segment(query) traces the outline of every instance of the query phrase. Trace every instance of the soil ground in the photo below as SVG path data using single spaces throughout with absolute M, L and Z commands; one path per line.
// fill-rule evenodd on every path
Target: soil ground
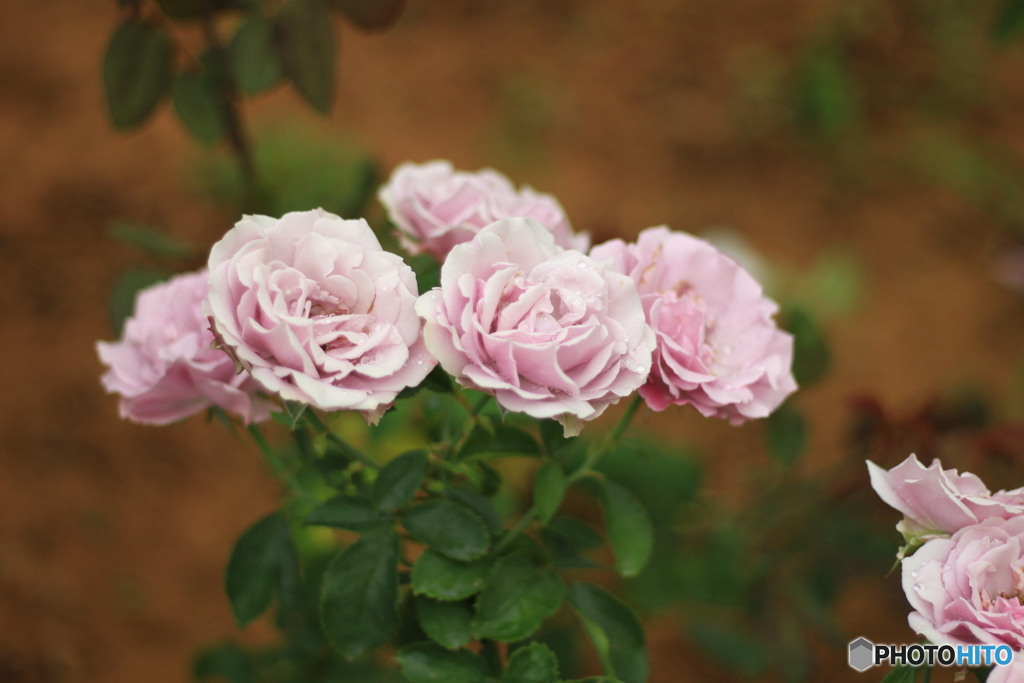
M 791 56 L 835 8 L 825 1 L 755 0 L 738 5 L 714 0 L 623 3 L 603 1 L 489 3 L 414 1 L 394 31 L 368 36 L 342 27 L 339 98 L 334 116 L 317 120 L 287 88 L 257 101 L 248 112 L 258 126 L 298 125 L 324 136 L 354 140 L 390 167 L 402 161 L 445 157 L 466 170 L 492 165 L 561 199 L 577 228 L 591 230 L 598 240 L 665 223 L 683 231 L 730 225 L 771 262 L 799 272 L 829 249 L 858 259 L 864 274 L 863 300 L 854 314 L 832 320 L 827 329 L 835 361 L 828 379 L 801 397 L 814 423 L 807 468 L 823 467 L 843 456 L 848 396 L 868 390 L 897 412 L 910 410 L 938 390 L 968 382 L 1000 395 L 1024 341 L 1024 307 L 1019 297 L 993 282 L 989 266 L 1002 237 L 995 223 L 961 198 L 906 178 L 883 161 L 906 130 L 898 120 L 883 122 L 864 152 L 873 160 L 852 192 L 827 156 L 779 131 L 752 136 L 737 105 L 735 71 L 767 54 Z M 113 133 L 106 116 L 98 64 L 117 15 L 114 2 L 6 0 L 0 12 L 0 349 L 0 472 L 0 680 L 15 683 L 185 681 L 189 657 L 198 648 L 236 632 L 220 582 L 230 544 L 250 522 L 276 505 L 278 488 L 252 449 L 198 418 L 159 430 L 118 421 L 115 399 L 102 393 L 93 341 L 110 337 L 106 301 L 113 282 L 136 256 L 107 236 L 112 217 L 150 222 L 200 246 L 214 243 L 234 219 L 194 196 L 183 181 L 196 155 L 192 143 L 166 108 L 135 134 Z M 761 440 L 761 426 L 730 427 L 672 411 L 643 417 L 641 425 L 696 444 L 707 457 L 710 489 L 740 502 L 748 452 Z M 911 643 L 899 592 L 880 577 L 852 585 L 838 607 L 847 633 Z M 655 682 L 733 679 L 687 648 L 670 615 L 649 623 Z M 998 96 L 975 126 L 1010 155 L 1024 151 L 1024 126 L 1018 114 L 1024 91 L 1020 60 L 1000 67 Z M 864 680 L 845 668 L 843 653 L 832 652 L 819 681 Z

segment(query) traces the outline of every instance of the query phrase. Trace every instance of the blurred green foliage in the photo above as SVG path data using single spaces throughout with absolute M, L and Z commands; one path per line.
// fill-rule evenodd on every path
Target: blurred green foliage
M 214 201 L 253 212 L 276 216 L 292 211 L 302 211 L 318 207 L 346 218 L 357 218 L 365 215 L 380 179 L 377 163 L 345 139 L 326 140 L 310 131 L 301 129 L 271 130 L 261 133 L 254 157 L 260 176 L 260 185 L 254 197 L 238 168 L 227 159 L 216 155 L 207 155 L 201 158 L 195 169 L 191 185 Z

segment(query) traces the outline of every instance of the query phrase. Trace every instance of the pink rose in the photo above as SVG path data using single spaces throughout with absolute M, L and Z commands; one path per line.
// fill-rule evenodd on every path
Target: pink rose
M 994 666 L 986 679 L 986 683 L 1018 683 L 1024 680 L 1024 656 L 1019 652 L 1015 652 L 1013 660 L 1007 665 L 1002 666 L 998 665 Z
M 772 317 L 779 307 L 764 296 L 758 283 L 741 267 L 703 240 L 659 226 L 642 231 L 634 245 L 616 239 L 594 247 L 590 255 L 597 260 L 606 260 L 637 283 L 647 320 L 656 333 L 657 345 L 649 380 L 639 391 L 650 407 L 658 412 L 670 405 L 692 404 L 702 415 L 726 418 L 733 424 L 769 415 L 797 386 L 791 373 L 793 338 L 778 328 Z
M 975 644 L 1008 645 L 1019 652 L 1024 645 L 1024 517 L 1018 516 L 1010 519 L 990 518 L 980 523 L 962 528 L 949 538 L 937 538 L 928 541 L 902 563 L 903 588 L 914 610 L 907 618 L 911 628 L 934 644 L 943 645 Z
M 949 534 L 992 517 L 1005 519 L 1024 514 L 1024 488 L 992 494 L 976 475 L 970 473 L 958 474 L 955 469 L 944 470 L 937 459 L 926 469 L 913 454 L 888 472 L 872 462 L 867 462 L 872 486 L 882 500 L 906 516 L 900 528 L 906 535 Z
M 455 171 L 449 161 L 434 161 L 420 165 L 405 163 L 396 168 L 387 184 L 380 189 L 379 197 L 393 223 L 399 228 L 399 237 L 404 247 L 414 254 L 428 252 L 442 262 L 453 247 L 469 240 L 482 228 L 502 218 L 511 217 L 532 218 L 552 232 L 559 246 L 585 252 L 589 246 L 589 235 L 574 233 L 562 207 L 551 195 L 536 192 L 527 185 L 517 191 L 508 178 L 494 170 L 486 169 L 473 173 Z
M 156 284 L 138 293 L 133 314 L 126 322 L 121 340 L 113 343 L 97 342 L 99 358 L 108 368 L 101 381 L 108 392 L 121 394 L 119 409 L 122 418 L 145 424 L 161 425 L 168 424 L 216 405 L 240 416 L 245 422 L 264 420 L 268 415 L 269 404 L 251 393 L 261 388 L 246 374 L 237 374 L 235 364 L 225 352 L 211 347 L 214 339 L 200 305 L 209 291 L 207 271 L 179 275 L 166 282 Z
M 634 392 L 646 379 L 655 340 L 645 322 L 639 296 L 631 279 L 614 271 L 579 252 L 560 249 L 544 226 L 530 219 L 507 218 L 484 228 L 470 241 L 453 248 L 441 270 L 441 286 L 421 296 L 415 309 L 426 321 L 424 332 L 428 348 L 461 384 L 493 394 L 504 409 L 561 421 L 567 435 L 578 434 L 584 421 L 596 418 L 611 404 Z
M 358 410 L 370 421 L 377 421 L 402 389 L 420 383 L 437 362 L 428 355 L 420 333 L 422 325 L 414 309 L 417 293 L 416 276 L 398 255 L 384 251 L 365 220 L 345 220 L 321 210 L 285 214 L 280 220 L 263 216 L 246 216 L 213 247 L 209 259 L 211 292 L 205 308 L 222 340 L 263 386 L 289 400 L 310 404 L 324 410 Z

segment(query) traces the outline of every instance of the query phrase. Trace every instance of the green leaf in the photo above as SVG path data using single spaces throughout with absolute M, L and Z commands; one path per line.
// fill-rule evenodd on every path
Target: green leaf
M 193 675 L 198 681 L 213 677 L 221 678 L 233 683 L 250 683 L 257 680 L 257 673 L 254 664 L 245 652 L 236 643 L 225 643 L 204 651 L 197 656 L 193 664 Z
M 286 565 L 296 562 L 294 549 L 287 520 L 281 512 L 275 512 L 259 520 L 238 539 L 232 551 L 225 579 L 226 592 L 239 627 L 243 627 L 264 612 L 269 606 L 280 584 L 281 574 Z
M 410 502 L 420 487 L 427 474 L 429 464 L 426 451 L 422 450 L 414 450 L 401 455 L 388 462 L 380 471 L 373 485 L 372 497 L 378 509 L 382 511 L 388 511 L 403 507 Z
M 653 546 L 653 528 L 649 517 L 642 503 L 629 491 L 613 481 L 605 480 L 601 494 L 602 502 L 605 513 L 607 534 L 616 559 L 616 567 L 619 573 L 627 577 L 635 576 L 643 569 L 650 557 Z
M 440 286 L 440 269 L 441 265 L 434 256 L 424 254 L 410 257 L 405 260 L 413 270 L 416 275 L 419 293 L 422 294 L 436 287 Z M 440 369 L 439 365 L 436 369 Z
M 517 553 L 502 558 L 496 563 L 486 587 L 477 599 L 476 608 L 475 632 L 478 637 L 506 641 L 514 641 L 528 637 L 536 631 L 543 621 L 558 610 L 565 598 L 565 588 L 559 577 L 549 569 L 538 567 L 525 554 Z
M 173 89 L 173 102 L 175 111 L 186 128 L 203 145 L 212 146 L 223 140 L 227 127 L 225 110 L 221 100 L 218 83 L 207 70 L 180 73 L 175 77 Z
M 826 372 L 830 363 L 830 353 L 820 329 L 810 317 L 801 309 L 794 307 L 787 310 L 784 316 L 784 328 L 794 335 L 794 345 L 793 374 L 798 384 L 802 386 L 818 381 Z
M 416 599 L 417 616 L 423 631 L 435 642 L 451 650 L 455 650 L 467 644 L 472 638 L 472 626 L 473 612 L 472 605 L 467 601 L 454 602 L 440 601 L 427 597 L 421 596 Z
M 306 521 L 306 525 L 340 528 L 355 531 L 363 531 L 387 522 L 390 518 L 383 518 L 379 516 L 377 510 L 367 498 L 360 496 L 344 494 L 333 497 L 312 510 L 309 514 Z
M 254 13 L 247 16 L 240 24 L 228 47 L 228 56 L 232 71 L 239 89 L 248 96 L 252 96 L 274 87 L 282 80 L 284 70 L 275 40 L 275 24 L 272 20 L 258 13 Z
M 507 665 L 501 679 L 502 683 L 555 683 L 558 679 L 558 662 L 554 653 L 544 644 L 536 642 L 518 649 L 509 657 Z
M 482 518 L 491 534 L 498 534 L 503 527 L 501 518 L 491 501 L 484 495 L 468 490 L 449 487 L 444 494 L 461 502 Z
M 462 563 L 429 549 L 420 555 L 412 570 L 412 586 L 415 593 L 432 597 L 441 600 L 461 600 L 476 594 L 484 588 L 494 562 L 488 558 L 469 563 Z
M 114 127 L 121 129 L 132 128 L 146 119 L 153 111 L 170 86 L 172 77 L 171 66 L 173 47 L 167 35 L 147 23 L 131 19 L 116 29 L 106 50 L 103 66 L 103 75 L 108 104 Z
M 108 305 L 111 325 L 116 334 L 120 337 L 123 331 L 125 321 L 134 314 L 135 302 L 139 292 L 170 277 L 171 273 L 163 269 L 137 268 L 131 268 L 122 275 L 115 284 L 110 296 Z
M 882 679 L 882 683 L 914 683 L 917 677 L 919 667 L 904 665 L 897 665 Z
M 393 25 L 398 19 L 405 7 L 406 0 L 331 0 L 331 5 L 337 10 L 343 14 L 358 27 L 370 31 L 384 30 Z
M 500 456 L 521 455 L 537 456 L 541 454 L 540 448 L 535 438 L 523 430 L 507 425 L 499 425 L 495 429 L 493 434 L 481 426 L 475 428 L 459 453 L 458 457 L 462 460 Z
M 407 387 L 400 392 L 396 398 L 400 399 L 410 398 L 425 389 L 428 389 L 436 393 L 453 393 L 454 387 L 451 378 L 439 365 L 436 365 L 420 384 L 413 387 Z
M 1004 0 L 998 12 L 992 28 L 993 37 L 1000 43 L 1005 43 L 1017 35 L 1024 31 L 1024 0 Z
M 116 239 L 124 243 L 138 248 L 147 253 L 157 257 L 178 260 L 187 259 L 197 254 L 196 249 L 184 242 L 172 237 L 157 229 L 147 225 L 120 220 L 112 220 L 110 226 L 110 234 Z
M 422 383 L 424 387 L 436 393 L 454 393 L 455 386 L 450 375 L 438 364 L 427 376 Z
M 624 683 L 643 683 L 647 680 L 648 666 L 643 629 L 638 617 L 629 606 L 601 587 L 585 583 L 577 583 L 570 586 L 567 599 L 587 625 L 589 633 L 608 675 L 619 677 Z
M 807 440 L 805 422 L 802 412 L 788 402 L 782 405 L 771 414 L 767 421 L 767 434 L 769 451 L 773 458 L 782 465 L 787 467 L 793 465 L 799 458 L 805 449 Z
M 534 490 L 534 502 L 539 518 L 545 523 L 549 522 L 557 511 L 565 494 L 567 486 L 567 479 L 562 468 L 557 462 L 548 461 L 538 471 L 535 479 Z
M 401 648 L 396 656 L 404 676 L 412 683 L 484 683 L 486 674 L 486 665 L 483 659 L 468 650 L 452 652 L 432 643 L 416 643 Z
M 432 499 L 411 508 L 403 515 L 403 524 L 409 535 L 433 549 L 456 560 L 470 561 L 484 555 L 490 542 L 486 526 L 479 516 L 464 505 L 450 499 Z
M 280 8 L 277 17 L 278 35 L 284 70 L 300 93 L 315 109 L 325 114 L 330 112 L 334 96 L 335 66 L 335 43 L 331 20 L 325 0 L 290 0 Z
M 577 549 L 592 549 L 600 546 L 602 542 L 600 534 L 589 524 L 573 518 L 560 516 L 553 519 L 546 529 L 557 534 L 565 539 Z
M 353 658 L 387 641 L 398 624 L 398 616 L 400 539 L 392 528 L 366 534 L 357 542 L 338 554 L 328 568 L 323 578 L 321 598 L 321 617 L 325 635 L 344 657 Z

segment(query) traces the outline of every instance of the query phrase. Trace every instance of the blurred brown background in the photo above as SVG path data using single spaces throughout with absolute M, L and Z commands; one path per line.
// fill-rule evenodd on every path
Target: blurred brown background
M 591 230 L 597 241 L 659 224 L 694 232 L 729 226 L 774 267 L 786 296 L 815 297 L 799 290 L 824 254 L 849 259 L 860 274 L 858 305 L 831 315 L 818 303 L 835 361 L 826 380 L 800 397 L 813 422 L 805 472 L 844 458 L 851 394 L 869 392 L 896 414 L 912 411 L 933 394 L 970 384 L 1003 402 L 1024 340 L 1022 296 L 993 279 L 993 262 L 1018 242 L 1017 171 L 1024 154 L 1024 48 L 994 46 L 986 33 L 993 6 L 942 1 L 617 0 L 410 0 L 407 12 L 390 32 L 369 36 L 341 26 L 339 93 L 333 116 L 318 119 L 285 87 L 244 109 L 255 131 L 297 127 L 326 140 L 347 139 L 375 156 L 387 170 L 401 161 L 448 158 L 465 170 L 490 165 L 561 199 L 577 228 Z M 118 421 L 115 399 L 102 393 L 93 342 L 111 337 L 105 301 L 114 282 L 137 255 L 108 236 L 112 218 L 148 222 L 205 249 L 236 217 L 195 195 L 188 180 L 199 153 L 166 106 L 137 133 L 118 135 L 109 125 L 98 71 L 105 43 L 117 20 L 115 2 L 5 0 L 0 11 L 0 349 L 0 468 L 0 682 L 188 680 L 188 659 L 197 648 L 236 633 L 220 579 L 232 541 L 277 501 L 277 487 L 252 448 L 197 417 L 163 430 Z M 761 424 L 732 428 L 682 410 L 642 417 L 640 424 L 695 444 L 705 456 L 709 495 L 742 505 L 749 464 L 764 465 Z M 836 606 L 846 634 L 912 643 L 897 580 L 876 576 L 851 584 Z M 654 682 L 734 680 L 687 644 L 670 613 L 648 622 Z M 878 671 L 860 676 L 845 668 L 845 653 L 823 647 L 824 666 L 815 680 L 878 680 Z M 258 627 L 245 637 L 256 641 L 269 635 Z

